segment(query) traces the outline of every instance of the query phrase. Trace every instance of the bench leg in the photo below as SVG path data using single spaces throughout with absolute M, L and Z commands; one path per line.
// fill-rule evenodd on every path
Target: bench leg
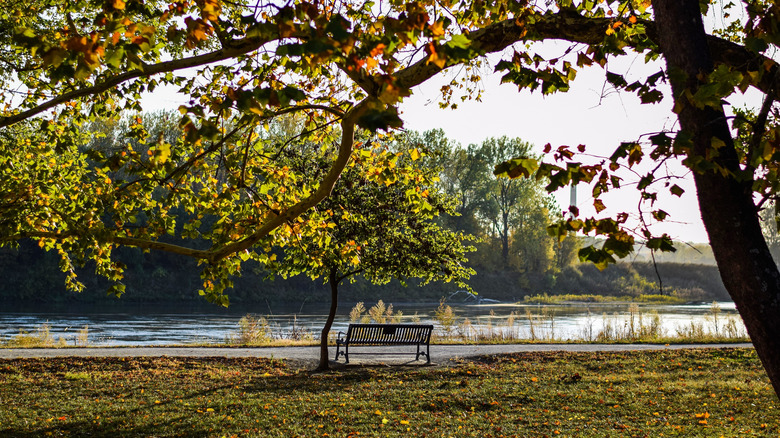
M 416 360 L 419 360 L 420 355 L 421 356 L 425 356 L 427 361 L 426 363 L 428 364 L 432 363 L 430 361 L 430 345 L 425 343 L 427 352 L 424 352 L 420 351 L 420 344 L 417 344 L 417 349 Z
M 334 360 L 337 362 L 340 356 L 344 356 L 345 358 L 345 363 L 349 363 L 348 356 L 348 344 L 344 344 L 337 342 L 337 348 L 336 355 Z M 344 345 L 344 351 L 341 351 L 341 346 Z

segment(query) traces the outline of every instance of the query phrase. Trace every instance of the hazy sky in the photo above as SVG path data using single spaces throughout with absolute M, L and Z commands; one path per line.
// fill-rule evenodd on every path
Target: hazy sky
M 676 128 L 676 115 L 671 112 L 671 99 L 652 105 L 644 104 L 632 93 L 617 93 L 605 84 L 604 68 L 591 67 L 579 72 L 570 92 L 544 96 L 538 92 L 518 91 L 516 85 L 500 84 L 500 74 L 487 75 L 484 80 L 482 102 L 460 102 L 457 110 L 439 108 L 439 88 L 450 79 L 427 83 L 415 90 L 413 95 L 401 106 L 406 128 L 421 131 L 441 127 L 448 136 L 464 145 L 478 143 L 489 137 L 518 137 L 534 145 L 539 153 L 547 142 L 553 146 L 568 145 L 575 149 L 578 144 L 586 145 L 588 153 L 608 157 L 622 141 L 636 141 L 643 135 Z M 692 179 L 688 177 L 675 183 L 687 191 L 679 199 L 664 192 L 658 195 L 663 199 L 655 205 L 670 214 L 668 222 L 652 227 L 657 233 L 665 232 L 674 238 L 689 242 L 706 242 L 707 238 L 700 217 Z M 626 56 L 624 60 L 611 61 L 607 68 L 612 72 L 636 79 L 658 71 L 664 66 L 660 63 L 645 65 L 642 57 Z M 608 209 L 603 214 L 622 211 L 637 213 L 638 193 L 629 185 L 604 199 Z M 590 216 L 594 214 L 590 189 L 581 186 L 578 191 L 578 206 L 583 214 Z M 760 105 L 760 96 L 734 96 L 731 101 L 741 107 L 747 100 L 754 106 Z M 569 204 L 569 191 L 555 195 L 563 207 Z M 675 170 L 680 176 L 687 173 L 679 165 Z

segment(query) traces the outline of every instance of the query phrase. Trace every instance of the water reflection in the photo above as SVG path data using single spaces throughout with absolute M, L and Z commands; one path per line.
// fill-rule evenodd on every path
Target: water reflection
M 292 332 L 309 333 L 317 339 L 327 313 L 327 307 L 306 303 L 301 306 L 281 307 L 234 305 L 227 309 L 210 306 L 168 306 L 154 305 L 111 307 L 68 306 L 64 308 L 6 309 L 0 312 L 0 341 L 5 342 L 21 332 L 34 333 L 46 323 L 54 340 L 62 338 L 67 345 L 78 344 L 78 331 L 88 326 L 88 344 L 104 346 L 137 346 L 204 343 L 223 343 L 238 330 L 238 319 L 248 314 L 265 317 L 277 334 L 283 336 Z M 453 327 L 442 327 L 434 317 L 438 303 L 420 304 L 396 304 L 393 310 L 403 312 L 403 322 L 419 321 L 437 324 L 439 332 L 448 328 L 453 334 L 465 335 L 489 331 L 495 335 L 527 339 L 594 340 L 597 333 L 607 330 L 628 330 L 631 324 L 649 324 L 656 314 L 662 330 L 671 335 L 693 324 L 710 332 L 722 330 L 728 319 L 736 319 L 740 330 L 744 330 L 733 302 L 719 302 L 719 313 L 713 313 L 713 303 L 678 305 L 641 305 L 592 303 L 559 305 L 532 305 L 511 303 L 459 305 L 451 304 L 457 319 Z M 350 305 L 341 305 L 339 314 L 333 328 L 334 332 L 347 329 Z

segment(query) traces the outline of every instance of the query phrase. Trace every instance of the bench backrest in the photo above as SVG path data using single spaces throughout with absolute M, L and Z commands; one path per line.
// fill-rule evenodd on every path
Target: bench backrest
M 348 343 L 370 343 L 393 344 L 429 344 L 433 325 L 406 324 L 350 324 L 347 332 L 346 339 Z

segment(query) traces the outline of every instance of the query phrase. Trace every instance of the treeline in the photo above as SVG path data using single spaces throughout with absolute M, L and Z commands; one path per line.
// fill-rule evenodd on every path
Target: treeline
M 80 293 L 64 290 L 64 275 L 59 269 L 56 254 L 45 252 L 32 242 L 23 242 L 18 249 L 0 248 L 0 302 L 82 303 L 129 302 L 202 302 L 203 298 L 198 295 L 200 269 L 192 259 L 167 253 L 153 252 L 146 253 L 133 249 L 121 249 L 121 258 L 128 266 L 125 279 L 126 293 L 120 299 L 106 294 L 108 283 L 92 273 L 88 266 L 78 272 L 87 289 Z M 521 301 L 526 295 L 549 294 L 586 294 L 619 296 L 624 295 L 634 296 L 659 293 L 678 296 L 691 301 L 729 300 L 715 265 L 634 262 L 614 265 L 603 271 L 588 263 L 572 264 L 556 272 L 537 273 L 522 272 L 516 269 L 480 269 L 469 283 L 481 297 L 505 301 Z M 269 279 L 261 267 L 255 266 L 235 279 L 235 287 L 229 293 L 232 304 L 255 303 L 324 302 L 329 299 L 329 290 L 322 282 L 314 282 L 303 276 Z M 380 299 L 389 302 L 434 302 L 451 295 L 456 291 L 450 284 L 432 284 L 422 287 L 411 281 L 404 285 L 397 281 L 381 286 L 372 285 L 364 280 L 342 286 L 341 296 L 344 303 Z M 452 300 L 464 299 L 461 293 Z
M 531 145 L 516 138 L 493 138 L 463 147 L 447 138 L 443 131 L 411 132 L 391 140 L 401 149 L 418 149 L 423 153 L 419 165 L 439 169 L 439 189 L 454 200 L 456 213 L 440 219 L 447 228 L 476 236 L 475 251 L 469 254 L 469 266 L 478 273 L 468 283 L 483 297 L 505 301 L 522 300 L 525 295 L 556 294 L 636 295 L 650 293 L 664 293 L 690 299 L 728 299 L 713 266 L 684 266 L 664 263 L 654 266 L 641 262 L 612 266 L 604 272 L 578 262 L 577 251 L 588 241 L 572 235 L 560 242 L 547 235 L 547 226 L 562 216 L 554 200 L 544 189 L 545 182 L 529 179 L 495 178 L 492 170 L 499 163 L 518 156 L 533 156 Z M 71 301 L 100 302 L 117 298 L 106 296 L 109 282 L 94 275 L 90 265 L 78 270 L 79 279 L 87 288 L 81 293 L 66 292 L 57 254 L 43 251 L 33 241 L 22 241 L 18 248 L 0 248 L 0 300 L 55 302 Z M 131 248 L 118 248 L 114 251 L 125 266 L 125 293 L 121 300 L 138 302 L 203 300 L 197 293 L 202 284 L 199 267 L 194 259 L 163 252 L 144 252 Z M 232 302 L 300 302 L 304 300 L 328 301 L 329 293 L 322 283 L 312 281 L 304 275 L 286 279 L 271 279 L 262 266 L 249 263 L 228 293 Z M 458 290 L 447 284 L 430 284 L 421 288 L 412 280 L 378 286 L 359 280 L 341 287 L 341 298 L 346 301 L 361 301 L 379 298 L 395 301 L 436 301 Z M 119 124 L 96 124 L 91 128 L 99 133 L 87 147 L 96 150 L 110 150 L 125 128 Z M 153 135 L 176 138 L 178 129 L 169 113 L 146 114 L 144 123 Z M 636 260 L 648 260 L 640 250 Z M 188 218 L 181 211 L 180 224 Z M 141 152 L 145 146 L 137 143 L 136 148 Z

